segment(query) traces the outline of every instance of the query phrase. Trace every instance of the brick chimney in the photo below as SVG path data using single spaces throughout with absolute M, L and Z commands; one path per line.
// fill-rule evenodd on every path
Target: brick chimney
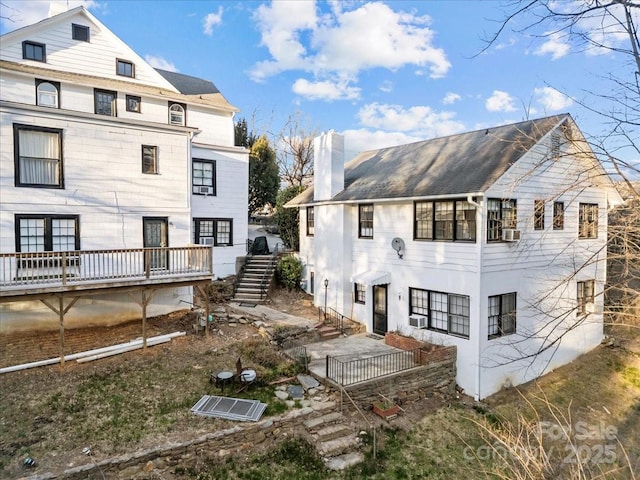
M 344 189 L 344 137 L 332 130 L 322 134 L 314 139 L 314 201 L 329 200 Z

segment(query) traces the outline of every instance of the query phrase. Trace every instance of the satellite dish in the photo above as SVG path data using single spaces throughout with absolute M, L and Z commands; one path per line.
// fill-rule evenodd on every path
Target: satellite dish
M 400 259 L 403 257 L 403 252 L 405 248 L 405 243 L 402 238 L 397 237 L 392 240 L 391 244 L 392 248 L 396 251 Z

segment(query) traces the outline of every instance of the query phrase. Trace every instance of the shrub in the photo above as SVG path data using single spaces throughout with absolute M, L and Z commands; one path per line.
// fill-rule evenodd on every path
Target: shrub
M 288 256 L 281 259 L 278 263 L 276 268 L 277 278 L 280 284 L 289 290 L 298 290 L 302 277 L 302 265 L 300 261 L 292 256 Z

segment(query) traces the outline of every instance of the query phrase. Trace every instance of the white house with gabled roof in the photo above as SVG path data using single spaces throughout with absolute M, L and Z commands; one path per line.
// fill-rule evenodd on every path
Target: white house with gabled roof
M 316 306 L 330 308 L 358 322 L 374 335 L 396 330 L 420 340 L 457 347 L 457 381 L 466 393 L 480 400 L 505 386 L 521 384 L 571 361 L 599 344 L 603 336 L 603 292 L 606 274 L 607 211 L 622 200 L 570 115 L 564 114 L 362 153 L 344 164 L 344 139 L 333 131 L 315 139 L 315 184 L 287 204 L 300 210 L 300 257 L 304 265 L 304 287 L 314 296 Z
M 56 327 L 56 313 L 72 304 L 62 316 L 68 326 L 110 324 L 139 317 L 142 304 L 151 316 L 189 307 L 195 285 L 235 273 L 236 257 L 245 255 L 247 238 L 248 150 L 234 146 L 234 114 L 239 110 L 228 102 L 211 81 L 154 68 L 82 6 L 0 36 L 0 291 L 0 331 Z

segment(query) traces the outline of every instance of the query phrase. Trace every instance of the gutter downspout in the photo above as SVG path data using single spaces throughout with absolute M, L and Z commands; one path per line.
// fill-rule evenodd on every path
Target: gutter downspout
M 485 225 L 486 225 L 483 204 L 485 202 L 479 203 L 477 202 L 472 195 L 467 195 L 467 202 L 475 206 L 477 210 L 476 218 L 480 218 L 480 234 L 477 261 L 477 276 L 478 280 L 477 285 L 479 306 L 481 303 L 481 297 L 479 294 L 482 284 L 481 280 L 482 274 L 483 242 L 486 234 Z M 477 355 L 476 388 L 476 392 L 474 395 L 474 400 L 479 401 L 481 397 L 481 343 L 480 308 L 478 308 L 478 324 Z

